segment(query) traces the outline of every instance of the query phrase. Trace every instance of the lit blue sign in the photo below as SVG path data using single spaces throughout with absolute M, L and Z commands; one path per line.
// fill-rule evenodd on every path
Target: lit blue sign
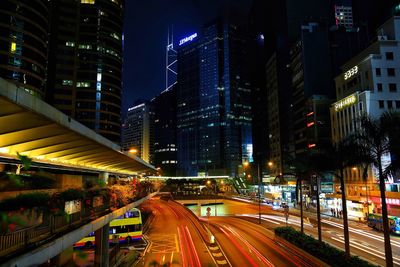
M 191 35 L 184 38 L 179 41 L 179 46 L 180 46 L 186 43 L 191 41 L 197 37 L 197 33 L 195 33 Z

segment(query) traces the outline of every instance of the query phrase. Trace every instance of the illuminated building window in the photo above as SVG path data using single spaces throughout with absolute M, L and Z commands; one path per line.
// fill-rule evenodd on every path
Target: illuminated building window
M 92 45 L 88 44 L 81 44 L 77 47 L 80 49 L 85 49 L 89 50 L 92 49 Z
M 62 85 L 66 85 L 69 86 L 73 85 L 73 81 L 71 80 L 63 80 L 62 83 Z
M 118 40 L 120 40 L 120 38 L 118 34 L 114 33 L 110 33 L 110 36 Z
M 11 53 L 15 53 L 16 49 L 16 42 L 11 42 L 10 51 Z
M 67 41 L 65 45 L 69 47 L 74 47 L 75 46 L 75 42 L 73 42 Z
M 90 82 L 77 82 L 77 85 L 75 86 L 80 87 L 90 87 Z
M 94 4 L 95 2 L 95 0 L 81 0 L 81 3 L 84 4 Z

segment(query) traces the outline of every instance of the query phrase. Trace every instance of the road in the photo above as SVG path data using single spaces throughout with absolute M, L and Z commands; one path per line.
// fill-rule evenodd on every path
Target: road
M 168 263 L 172 266 L 233 266 L 237 267 L 248 266 L 258 267 L 265 266 L 323 266 L 319 264 L 312 264 L 316 260 L 311 258 L 297 248 L 289 247 L 275 241 L 273 232 L 241 218 L 221 217 L 212 217 L 209 221 L 202 219 L 202 223 L 188 210 L 183 206 L 172 201 L 165 201 L 153 198 L 143 204 L 142 208 L 153 210 L 154 217 L 146 234 L 146 238 L 151 242 L 141 262 L 137 266 L 154 266 L 154 262 L 162 265 Z M 204 230 L 207 226 L 218 242 L 213 244 L 209 242 L 211 233 Z M 232 202 L 233 207 L 242 205 L 238 202 Z
M 349 233 L 350 231 L 350 241 L 351 253 L 381 266 L 385 266 L 383 234 L 372 229 L 362 223 L 350 222 Z M 340 220 L 327 217 L 322 219 L 322 235 L 323 241 L 327 242 L 336 247 L 344 249 L 344 245 L 343 226 Z M 258 222 L 258 207 L 257 203 L 245 201 L 246 202 L 228 201 L 225 210 L 226 214 L 233 215 L 250 219 L 254 222 Z M 275 210 L 268 205 L 262 205 L 262 225 L 271 230 L 277 227 L 286 225 L 286 221 L 281 211 Z M 317 238 L 318 234 L 316 224 L 315 215 L 308 213 L 305 220 L 305 232 Z M 400 265 L 400 238 L 395 236 L 391 236 L 391 241 L 395 267 Z M 288 221 L 288 225 L 292 226 L 297 229 L 300 229 L 300 217 L 295 215 L 291 214 Z M 237 212 L 237 208 L 235 204 L 230 202 L 237 202 L 242 212 Z M 232 209 L 229 207 L 236 207 Z
M 172 266 L 190 266 L 194 267 L 207 266 L 215 266 L 215 263 L 205 242 L 203 241 L 201 233 L 197 230 L 198 226 L 194 224 L 190 218 L 193 214 L 182 206 L 169 201 L 164 201 L 157 198 L 154 198 L 142 204 L 142 207 L 153 210 L 154 218 L 146 234 L 147 239 L 151 242 L 145 253 L 143 260 L 136 266 L 152 266 L 156 263 L 163 265 L 168 263 Z
M 263 227 L 248 221 L 232 217 L 210 217 L 210 228 L 226 254 L 232 266 L 250 266 L 254 267 L 263 266 L 275 266 L 279 267 L 302 266 L 321 266 L 320 264 L 314 263 L 315 259 L 308 257 L 297 249 L 286 247 L 275 241 L 273 232 L 267 230 Z

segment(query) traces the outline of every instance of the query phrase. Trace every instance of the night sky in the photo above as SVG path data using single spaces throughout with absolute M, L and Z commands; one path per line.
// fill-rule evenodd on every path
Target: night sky
M 124 33 L 125 42 L 124 53 L 123 86 L 123 114 L 125 114 L 127 109 L 132 106 L 136 100 L 143 99 L 151 99 L 163 90 L 165 86 L 165 48 L 167 40 L 168 25 L 174 25 L 174 41 L 178 40 L 187 35 L 198 31 L 203 24 L 215 18 L 224 9 L 232 8 L 239 9 L 243 14 L 247 14 L 253 0 L 136 0 L 126 0 L 125 14 Z

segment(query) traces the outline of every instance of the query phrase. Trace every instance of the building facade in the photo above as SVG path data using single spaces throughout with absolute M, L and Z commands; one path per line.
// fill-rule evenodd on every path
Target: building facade
M 49 12 L 48 1 L 41 0 L 21 1 L 5 0 L 1 2 L 0 17 L 0 31 L 1 35 L 0 42 L 0 76 L 5 79 L 14 83 L 19 87 L 23 88 L 31 94 L 43 99 L 45 98 L 46 90 L 47 55 L 48 51 Z
M 337 26 L 342 26 L 346 28 L 347 29 L 352 29 L 353 27 L 353 19 L 352 4 L 351 0 L 342 0 L 340 1 L 336 1 L 335 5 L 334 6 L 335 18 L 335 22 Z
M 198 153 L 197 153 L 199 145 L 198 138 L 198 128 L 199 106 L 200 92 L 199 88 L 200 84 L 199 61 L 198 39 L 197 34 L 192 36 L 196 36 L 192 41 L 184 43 L 180 43 L 177 56 L 178 60 L 177 71 L 178 71 L 177 82 L 177 123 L 177 145 L 178 153 L 177 157 L 178 165 L 178 175 L 196 175 L 198 171 L 197 165 L 198 157 Z
M 153 99 L 151 100 L 151 104 L 153 107 L 153 112 L 154 114 L 152 119 L 154 127 L 154 146 L 152 158 L 153 159 L 152 163 L 156 168 L 160 168 L 159 173 L 165 176 L 175 176 L 177 168 L 177 143 L 176 134 L 177 130 L 176 125 L 176 84 L 169 89 L 164 91 Z
M 205 26 L 201 34 L 195 34 L 181 40 L 178 50 L 177 132 L 178 150 L 178 168 L 183 175 L 212 174 L 236 176 L 239 165 L 245 161 L 253 161 L 251 122 L 251 89 L 246 68 L 246 52 L 245 48 L 246 40 L 244 33 L 239 27 L 221 20 L 217 20 Z
M 317 148 L 317 144 L 330 139 L 330 135 L 329 131 L 323 130 L 329 122 L 329 117 L 328 112 L 330 103 L 329 98 L 333 99 L 334 91 L 332 81 L 332 68 L 330 58 L 329 33 L 327 25 L 320 23 L 312 22 L 302 26 L 301 37 L 291 50 L 292 90 L 292 103 L 294 146 L 294 154 L 296 157 L 301 156 L 309 151 Z M 316 108 L 321 111 L 325 103 L 326 115 L 321 112 L 317 112 Z
M 121 85 L 122 78 L 123 35 L 122 31 L 123 21 L 123 0 L 84 0 L 76 1 L 59 0 L 50 2 L 50 10 L 51 18 L 48 83 L 47 84 L 48 89 L 47 100 L 58 109 L 114 142 L 120 143 Z
M 139 157 L 145 161 L 151 164 L 152 160 L 151 156 L 153 149 L 154 142 L 153 129 L 153 124 L 152 119 L 153 117 L 152 106 L 147 102 L 135 106 L 128 109 L 127 116 L 122 128 L 122 150 L 127 151 Z
M 400 111 L 400 17 L 393 17 L 378 29 L 377 41 L 372 44 L 366 49 L 343 65 L 343 72 L 335 78 L 337 101 L 331 105 L 330 111 L 332 124 L 332 132 L 333 142 L 338 142 L 356 131 L 359 127 L 359 119 L 364 113 L 374 118 L 378 118 L 383 112 L 390 110 L 395 111 Z M 350 168 L 345 171 L 346 188 L 346 192 L 351 200 L 367 203 L 375 199 L 378 203 L 375 205 L 368 204 L 369 210 L 365 206 L 355 207 L 360 209 L 365 212 L 379 211 L 379 206 L 378 202 L 379 192 L 376 175 L 373 169 L 369 170 L 367 177 L 363 177 L 361 170 L 358 168 Z M 388 191 L 399 192 L 399 178 L 393 177 L 392 181 L 388 181 L 387 188 Z M 396 215 L 400 215 L 400 206 L 394 203 L 389 204 L 389 213 Z M 365 216 L 361 213 L 356 215 L 363 217 Z M 369 193 L 371 199 L 367 199 Z M 337 187 L 336 191 L 340 191 Z

